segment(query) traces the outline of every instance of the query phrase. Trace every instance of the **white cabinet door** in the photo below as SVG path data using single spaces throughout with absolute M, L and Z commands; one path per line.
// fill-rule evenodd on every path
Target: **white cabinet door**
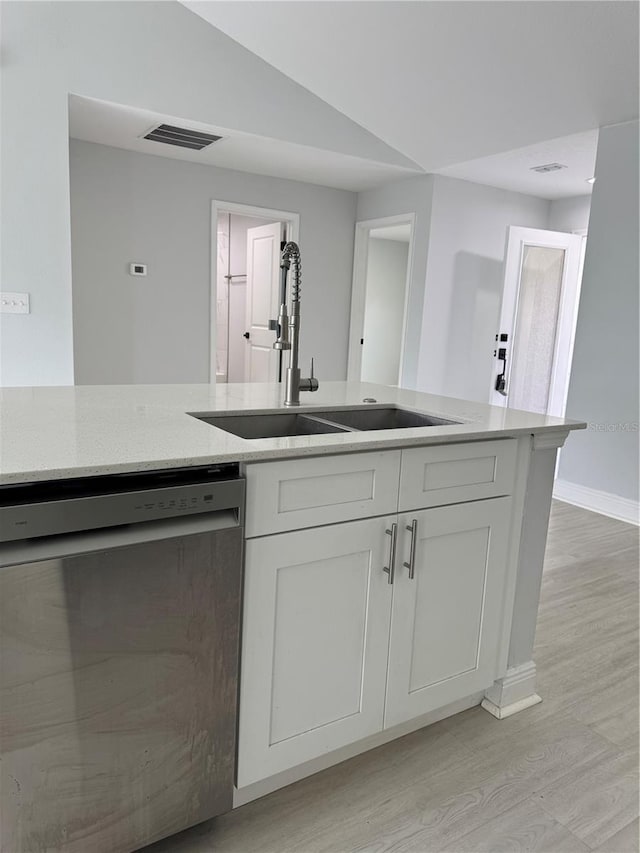
M 246 548 L 238 768 L 237 785 L 242 787 L 382 730 L 392 589 L 382 566 L 388 565 L 390 538 L 385 532 L 397 517 L 352 522 L 250 540 Z
M 246 298 L 246 333 L 248 346 L 245 361 L 245 382 L 275 382 L 277 376 L 278 354 L 273 348 L 276 335 L 269 327 L 269 322 L 277 317 L 278 313 L 280 278 L 280 246 L 282 227 L 280 222 L 247 229 L 247 275 Z
M 403 534 L 397 558 L 393 599 L 385 723 L 388 728 L 486 688 L 495 678 L 503 621 L 503 603 L 506 577 L 511 504 L 511 498 L 500 498 L 406 513 L 399 517 L 399 528 Z M 411 533 L 406 528 L 417 522 L 413 579 L 403 563 L 410 562 Z

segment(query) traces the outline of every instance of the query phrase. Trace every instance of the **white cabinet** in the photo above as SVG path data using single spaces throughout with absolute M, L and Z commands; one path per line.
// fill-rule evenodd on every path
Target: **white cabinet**
M 248 538 L 281 532 L 388 514 L 397 512 L 401 450 L 381 451 L 280 461 L 246 465 L 246 534 Z
M 384 533 L 394 519 L 377 518 L 250 540 L 246 547 L 238 768 L 237 783 L 239 788 L 382 730 L 392 589 L 382 568 L 389 558 L 390 537 Z
M 516 470 L 517 441 L 512 438 L 488 441 L 410 448 L 402 451 L 402 459 L 399 498 L 399 510 L 403 511 L 497 497 L 512 494 Z
M 394 585 L 385 718 L 385 729 L 487 688 L 495 678 L 503 621 L 503 603 L 508 564 L 507 555 L 511 501 L 508 497 L 418 511 L 400 516 L 399 528 L 405 532 L 397 558 Z M 411 528 L 415 523 L 415 541 L 412 578 L 404 563 L 411 563 Z
M 241 788 L 488 688 L 498 675 L 503 639 L 508 632 L 504 605 L 510 569 L 508 558 L 512 497 L 470 498 L 513 491 L 516 442 L 506 441 L 359 454 L 248 466 L 247 540 L 246 553 L 237 786 Z M 447 494 L 452 504 L 396 513 L 399 505 L 421 499 L 441 501 Z M 363 514 L 368 508 L 379 517 L 347 522 L 352 513 Z M 396 533 L 395 572 L 384 571 L 391 565 L 392 530 Z M 405 564 L 413 561 L 414 570 L 411 576 Z

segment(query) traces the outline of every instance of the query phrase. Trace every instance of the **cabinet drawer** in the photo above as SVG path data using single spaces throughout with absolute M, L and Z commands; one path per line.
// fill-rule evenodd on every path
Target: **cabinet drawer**
M 517 442 L 514 438 L 476 443 L 445 445 L 407 449 L 402 452 L 399 507 L 400 511 L 450 504 L 508 495 L 512 492 L 515 477 Z
M 371 453 L 350 454 L 280 461 L 248 465 L 246 469 L 247 502 L 246 521 L 246 534 L 248 538 L 268 534 L 325 525 L 350 520 L 397 512 L 400 460 L 400 450 Z

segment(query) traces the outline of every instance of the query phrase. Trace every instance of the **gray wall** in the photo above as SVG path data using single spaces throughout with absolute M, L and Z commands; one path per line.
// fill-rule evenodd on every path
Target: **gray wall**
M 346 369 L 356 195 L 350 192 L 215 168 L 71 140 L 70 151 L 72 230 L 74 356 L 77 384 L 207 382 L 209 378 L 209 331 L 211 199 L 219 199 L 299 213 L 303 269 L 302 311 L 303 323 L 301 358 L 305 366 L 313 354 L 319 379 L 345 379 Z M 128 264 L 133 261 L 148 263 L 148 277 L 138 278 L 128 275 Z
M 412 256 L 409 260 L 411 267 L 411 276 L 408 298 L 407 322 L 405 336 L 402 387 L 415 388 L 418 369 L 423 306 L 425 295 L 425 278 L 430 235 L 431 211 L 434 177 L 430 176 L 411 178 L 393 182 L 358 195 L 357 220 L 361 221 L 414 212 L 415 216 L 414 233 Z
M 31 293 L 31 315 L 1 315 L 1 382 L 6 385 L 68 384 L 73 383 L 71 261 L 69 214 L 68 98 L 69 92 L 158 112 L 163 114 L 385 162 L 408 164 L 406 158 L 177 2 L 133 2 L 13 2 L 0 4 L 2 23 L 1 126 L 2 130 L 1 197 L 2 283 L 5 290 Z
M 559 473 L 560 479 L 632 500 L 638 500 L 638 427 L 639 413 L 638 290 L 639 282 L 638 243 L 639 224 L 638 207 L 638 125 L 637 121 L 601 129 L 596 164 L 597 179 L 593 192 L 581 296 L 566 416 L 591 422 L 588 431 L 573 437 L 562 452 Z
M 408 254 L 409 243 L 389 239 L 369 238 L 367 263 L 366 296 L 364 323 L 364 344 L 362 358 L 361 376 L 363 381 L 389 385 L 398 385 L 404 315 Z
M 591 203 L 591 194 L 581 196 L 565 198 L 554 200 L 550 203 L 548 229 L 557 231 L 570 232 L 588 229 Z
M 436 176 L 434 183 L 419 362 L 416 384 L 418 390 L 487 403 L 494 364 L 493 355 L 494 337 L 499 321 L 503 283 L 503 265 L 508 225 L 547 228 L 549 201 L 447 177 Z

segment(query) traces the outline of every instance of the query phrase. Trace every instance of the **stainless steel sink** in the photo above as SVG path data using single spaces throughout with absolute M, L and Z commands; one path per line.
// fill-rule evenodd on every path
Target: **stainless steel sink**
M 348 432 L 349 428 L 333 423 L 326 422 L 317 417 L 302 413 L 280 412 L 232 415 L 193 415 L 198 419 L 245 439 L 253 439 L 283 437 Z
M 310 413 L 283 411 L 237 414 L 190 413 L 196 418 L 239 437 L 249 439 L 302 436 L 306 435 L 429 427 L 460 423 L 391 405 L 370 405 L 356 408 L 318 409 Z
M 334 410 L 323 413 L 322 417 L 354 430 L 361 431 L 397 429 L 437 426 L 460 423 L 455 421 L 445 419 L 394 406 L 376 407 L 369 406 L 350 410 Z

